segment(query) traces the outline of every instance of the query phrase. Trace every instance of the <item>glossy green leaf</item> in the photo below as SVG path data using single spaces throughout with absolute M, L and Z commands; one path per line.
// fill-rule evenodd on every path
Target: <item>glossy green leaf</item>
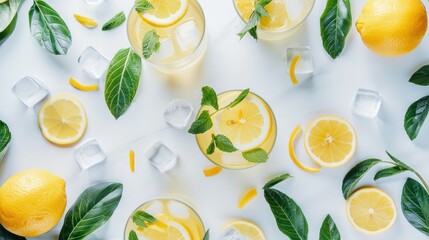
M 393 176 L 407 171 L 409 170 L 400 166 L 395 166 L 390 168 L 384 169 L 383 169 L 377 172 L 374 178 L 374 180 L 378 180 L 379 179 L 388 177 Z
M 114 29 L 121 25 L 125 22 L 126 18 L 124 12 L 120 12 L 114 16 L 103 25 L 102 30 L 103 31 L 113 30 Z
M 16 234 L 11 233 L 5 229 L 1 224 L 0 226 L 0 240 L 25 240 L 26 238 L 20 236 L 14 235 Z
M 428 193 L 421 184 L 413 179 L 408 178 L 403 188 L 401 199 L 401 203 L 402 211 L 405 217 L 412 226 L 424 234 L 429 236 L 429 195 Z
M 230 104 L 227 105 L 228 108 L 232 108 L 234 107 L 244 100 L 248 95 L 250 91 L 249 89 L 246 89 L 242 91 L 237 98 L 233 100 Z
M 269 158 L 268 153 L 264 150 L 261 148 L 255 148 L 250 150 L 249 150 L 242 153 L 242 155 L 248 162 L 257 163 L 266 163 Z
M 428 86 L 429 84 L 429 65 L 426 65 L 422 67 L 412 75 L 409 81 L 410 82 L 419 85 L 424 86 Z
M 339 231 L 335 223 L 329 214 L 327 216 L 324 220 L 321 227 L 319 236 L 319 240 L 341 240 L 340 232 Z
M 386 153 L 389 157 L 391 159 L 397 164 L 403 168 L 407 169 L 408 170 L 413 171 L 413 169 L 403 162 L 399 160 L 399 159 L 395 157 L 390 153 L 387 150 Z
M 321 36 L 323 42 L 323 46 L 327 53 L 334 59 L 338 57 L 344 49 L 346 38 L 350 30 L 352 21 L 352 17 L 350 8 L 350 4 L 349 0 L 328 0 L 325 10 L 320 19 Z
M 161 45 L 160 41 L 159 40 L 160 37 L 155 30 L 150 30 L 146 32 L 143 38 L 142 47 L 142 53 L 144 58 L 147 59 L 154 53 L 158 51 Z
M 264 185 L 263 189 L 267 189 L 271 188 L 280 183 L 292 177 L 293 176 L 288 173 L 284 173 L 284 174 L 279 175 L 275 177 L 269 181 Z
M 119 183 L 100 183 L 86 189 L 78 198 L 68 211 L 65 217 L 63 226 L 58 239 L 61 240 L 79 240 L 83 239 L 107 222 L 114 212 L 122 197 L 123 185 Z
M 408 109 L 405 115 L 404 123 L 404 127 L 410 139 L 413 140 L 417 137 L 421 128 L 423 124 L 424 123 L 429 111 L 429 96 L 426 96 L 413 103 Z
M 218 149 L 224 152 L 228 152 L 229 153 L 237 151 L 238 149 L 234 147 L 234 146 L 230 139 L 229 140 L 226 136 L 219 134 L 214 137 L 215 145 Z
M 213 125 L 213 123 L 210 117 L 209 111 L 205 110 L 201 112 L 201 113 L 197 119 L 197 120 L 193 122 L 193 123 L 188 131 L 188 133 L 195 134 L 200 134 L 205 132 L 209 130 Z
M 359 163 L 350 170 L 346 175 L 343 180 L 342 187 L 342 192 L 345 199 L 346 199 L 353 193 L 354 189 L 358 183 L 367 171 L 368 171 L 374 166 L 381 162 L 381 160 L 377 159 L 368 159 Z
M 211 106 L 216 110 L 220 109 L 219 108 L 217 95 L 214 89 L 208 86 L 206 86 L 202 88 L 202 95 L 201 106 Z
M 30 29 L 33 36 L 37 41 L 41 47 L 52 54 L 59 55 L 66 55 L 72 43 L 72 37 L 69 29 L 66 24 L 57 12 L 45 2 L 42 0 L 34 0 L 34 5 L 30 8 L 29 15 Z
M 141 74 L 142 66 L 141 58 L 130 48 L 121 49 L 114 57 L 109 66 L 106 78 L 105 94 L 105 100 L 108 107 L 113 116 L 117 119 L 125 113 L 125 112 L 131 104 L 136 94 L 139 84 Z
M 17 13 L 13 19 L 12 21 L 7 28 L 2 31 L 4 32 L 0 32 L 0 45 L 6 41 L 8 37 L 12 34 L 16 26 L 18 15 Z
M 7 124 L 0 120 L 0 152 L 2 152 L 8 145 L 11 140 L 11 132 L 10 132 L 8 127 Z
M 264 190 L 264 196 L 269 205 L 274 216 L 276 220 L 277 225 L 280 231 L 287 236 L 291 240 L 308 240 L 308 224 L 306 219 L 300 207 L 289 197 L 285 194 L 275 189 L 269 188 Z
M 1 3 L 0 4 L 0 32 L 4 32 L 5 29 L 9 27 L 11 23 L 16 16 L 19 8 L 22 2 L 22 0 L 8 0 L 8 1 Z

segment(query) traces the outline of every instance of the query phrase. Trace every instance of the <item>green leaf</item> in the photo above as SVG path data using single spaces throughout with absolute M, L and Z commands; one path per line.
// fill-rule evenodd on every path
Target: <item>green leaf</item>
M 11 140 L 11 132 L 10 132 L 8 127 L 7 124 L 0 120 L 0 154 L 6 148 Z
M 209 234 L 210 230 L 211 229 L 208 229 L 205 234 L 202 240 L 209 240 L 210 236 L 210 232 Z
M 213 126 L 213 122 L 212 121 L 208 110 L 204 110 L 199 116 L 195 122 L 193 122 L 193 123 L 188 131 L 188 133 L 195 134 L 199 134 L 203 133 L 207 131 Z
M 123 185 L 119 183 L 100 183 L 86 189 L 78 198 L 68 211 L 65 217 L 63 226 L 58 239 L 61 240 L 72 240 L 83 239 L 108 221 L 118 205 L 122 197 Z
M 11 233 L 5 229 L 1 224 L 0 226 L 0 240 L 25 240 L 26 238 L 20 236 L 14 235 L 16 234 Z
M 130 47 L 117 52 L 110 64 L 106 77 L 105 96 L 105 100 L 108 107 L 113 116 L 117 119 L 127 110 L 135 96 L 137 91 L 140 79 L 142 67 L 141 59 Z
M 156 32 L 155 30 L 149 30 L 151 31 L 147 31 L 144 36 L 142 46 L 142 53 L 144 58 L 147 59 L 155 52 L 156 52 L 159 50 L 161 43 L 160 44 L 159 37 L 160 37 Z
M 267 189 L 271 188 L 280 183 L 292 177 L 293 176 L 288 173 L 284 173 L 284 174 L 279 175 L 275 177 L 269 181 L 264 185 L 263 189 Z
M 345 43 L 346 38 L 349 32 L 351 27 L 352 19 L 349 0 L 328 0 L 325 10 L 320 19 L 321 35 L 323 43 L 323 46 L 328 54 L 334 59 L 338 57 L 344 49 Z
M 213 138 L 210 144 L 206 150 L 206 154 L 209 155 L 213 154 L 215 150 L 215 142 Z
M 254 163 L 265 163 L 268 159 L 269 157 L 267 152 L 261 148 L 255 148 L 250 150 L 249 150 L 242 153 L 242 156 L 248 161 Z
M 12 34 L 16 26 L 18 15 L 19 14 L 16 14 L 12 21 L 6 29 L 5 28 L 3 32 L 0 32 L 0 45 L 6 41 L 8 37 Z
M 149 214 L 143 211 L 139 210 L 132 215 L 132 221 L 139 227 L 145 228 L 147 227 L 147 223 L 153 223 L 158 221 L 156 218 Z
M 429 65 L 426 65 L 422 67 L 412 75 L 409 81 L 410 82 L 418 85 L 425 86 L 429 86 Z
M 228 152 L 229 153 L 237 151 L 238 149 L 235 148 L 233 144 L 230 140 L 230 139 L 223 135 L 219 134 L 214 137 L 215 145 L 218 149 L 224 152 Z
M 257 27 L 259 24 L 261 20 L 262 16 L 269 17 L 269 15 L 267 11 L 266 11 L 264 7 L 269 4 L 272 0 L 256 0 L 255 3 L 255 9 L 251 14 L 249 20 L 246 24 L 245 26 L 238 35 L 241 39 L 248 33 L 256 40 L 258 39 L 257 32 Z
M 121 25 L 121 24 L 125 22 L 126 18 L 124 12 L 120 12 L 114 16 L 103 25 L 102 30 L 103 31 L 111 30 L 116 28 Z
M 201 105 L 204 106 L 211 106 L 216 110 L 220 109 L 219 108 L 217 95 L 214 89 L 208 86 L 206 86 L 202 88 L 202 95 Z
M 291 240 L 308 240 L 308 224 L 306 219 L 300 207 L 289 197 L 285 194 L 275 189 L 269 188 L 264 190 L 264 194 L 266 201 L 267 201 L 276 220 L 277 225 L 280 231 L 287 236 Z
M 407 165 L 406 164 L 395 157 L 387 151 L 386 152 L 389 157 L 390 158 L 397 164 L 401 166 L 403 168 L 408 170 L 413 171 L 413 169 Z
M 412 226 L 424 234 L 429 236 L 429 195 L 428 193 L 421 184 L 413 179 L 408 178 L 404 185 L 402 193 L 401 202 L 402 211 L 405 217 Z
M 128 240 L 139 240 L 137 235 L 135 231 L 133 230 L 131 230 L 129 234 Z
M 377 159 L 368 159 L 359 163 L 350 170 L 346 175 L 343 180 L 342 187 L 342 192 L 345 199 L 349 199 L 347 198 L 352 194 L 355 187 L 367 171 L 368 171 L 374 166 L 381 162 L 381 160 Z
M 404 127 L 410 139 L 413 140 L 417 137 L 422 126 L 428 114 L 429 110 L 429 96 L 426 96 L 413 103 L 408 109 L 405 115 L 404 123 Z
M 34 0 L 34 5 L 30 8 L 29 15 L 30 29 L 33 36 L 38 42 L 41 47 L 52 54 L 59 55 L 66 55 L 72 43 L 72 39 L 70 31 L 68 27 L 58 13 L 45 2 L 42 0 Z
M 341 240 L 340 232 L 339 231 L 335 223 L 329 214 L 327 216 L 323 222 L 321 227 L 319 236 L 319 240 Z
M 135 3 L 135 9 L 138 13 L 142 13 L 148 10 L 153 9 L 154 9 L 154 6 L 147 0 L 136 0 Z
M 374 178 L 374 180 L 378 180 L 378 179 L 392 176 L 408 171 L 408 169 L 404 168 L 401 166 L 395 166 L 390 168 L 384 169 L 383 169 L 377 172 Z
M 0 4 L 0 32 L 4 32 L 6 28 L 8 28 L 17 14 L 17 12 L 22 2 L 22 0 L 8 0 L 8 1 L 1 3 Z
M 244 100 L 247 96 L 248 95 L 250 90 L 249 89 L 245 89 L 245 90 L 241 92 L 239 96 L 232 102 L 228 105 L 227 104 L 227 108 L 232 108 L 234 107 Z

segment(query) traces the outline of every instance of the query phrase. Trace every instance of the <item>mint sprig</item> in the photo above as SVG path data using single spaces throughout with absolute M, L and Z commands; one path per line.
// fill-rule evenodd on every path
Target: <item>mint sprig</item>
M 143 39 L 142 47 L 143 53 L 143 57 L 146 59 L 148 59 L 153 53 L 158 51 L 161 45 L 160 41 L 159 40 L 160 37 L 155 30 L 151 30 L 147 32 L 146 32 Z
M 138 237 L 135 231 L 133 230 L 131 230 L 128 237 L 128 240 L 138 240 Z
M 157 219 L 148 213 L 144 211 L 139 210 L 133 214 L 131 218 L 134 223 L 139 227 L 146 228 L 149 222 L 150 223 L 154 223 L 158 221 Z
M 216 135 L 212 134 L 212 139 L 211 143 L 205 152 L 209 155 L 213 154 L 216 148 L 224 152 L 228 152 L 229 153 L 237 151 L 238 149 L 234 147 L 234 146 L 230 139 L 224 135 L 220 134 Z
M 136 0 L 135 3 L 135 9 L 138 13 L 142 13 L 148 10 L 154 9 L 154 6 L 147 0 Z
M 266 11 L 264 7 L 269 4 L 273 0 L 256 0 L 255 5 L 255 9 L 252 13 L 246 25 L 241 31 L 241 32 L 237 34 L 239 35 L 241 40 L 248 32 L 256 41 L 258 38 L 257 31 L 257 27 L 259 24 L 263 16 L 268 17 L 269 17 L 269 13 Z

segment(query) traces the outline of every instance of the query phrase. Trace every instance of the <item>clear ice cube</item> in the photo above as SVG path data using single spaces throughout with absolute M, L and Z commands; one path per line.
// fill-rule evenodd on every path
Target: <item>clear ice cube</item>
M 102 149 L 101 148 L 97 140 L 95 139 L 90 139 L 84 143 L 74 149 L 74 156 L 76 160 L 81 167 L 83 169 L 87 169 L 92 167 L 106 160 L 106 155 Z
M 144 211 L 152 215 L 157 215 L 162 212 L 163 212 L 163 205 L 161 201 L 155 200 L 156 201 L 152 201 L 150 204 Z
M 99 4 L 105 1 L 106 0 L 83 0 L 88 4 Z
M 82 53 L 78 60 L 78 61 L 85 73 L 92 77 L 97 79 L 101 78 L 108 68 L 110 61 L 101 54 L 95 49 L 89 45 Z
M 12 91 L 14 95 L 28 107 L 31 108 L 42 100 L 47 96 L 48 96 L 49 92 L 45 84 L 40 80 L 35 77 L 32 77 L 28 76 L 21 79 L 13 86 Z
M 173 168 L 177 164 L 178 156 L 177 154 L 173 152 L 170 148 L 163 143 L 159 141 L 156 141 L 146 153 L 146 156 L 153 165 L 158 168 L 160 172 L 164 173 L 168 171 Z
M 314 69 L 313 68 L 313 63 L 312 58 L 311 51 L 310 47 L 309 47 L 303 46 L 305 47 L 297 47 L 289 48 L 286 50 L 285 57 L 285 66 L 287 70 L 288 74 L 289 73 L 291 64 L 294 57 L 298 55 L 300 57 L 296 65 L 295 69 L 295 73 L 296 75 L 303 74 L 312 74 Z
M 164 118 L 167 123 L 173 127 L 179 129 L 184 129 L 188 125 L 191 118 L 193 114 L 193 109 L 192 105 L 188 102 L 184 100 L 178 99 L 173 99 L 168 105 L 164 112 Z
M 236 230 L 232 228 L 228 228 L 222 238 L 222 240 L 247 240 L 247 238 L 245 237 L 237 231 Z
M 372 90 L 362 89 L 358 89 L 358 90 L 355 97 L 352 110 L 354 114 L 363 117 L 368 118 L 372 118 L 376 117 L 380 109 L 381 105 L 382 99 L 381 95 L 377 92 Z
M 159 50 L 152 55 L 152 58 L 155 60 L 161 61 L 172 57 L 175 53 L 174 44 L 172 39 L 168 37 L 166 38 L 161 38 L 160 41 L 160 45 L 161 43 Z
M 190 216 L 189 210 L 187 209 L 183 203 L 175 201 L 169 201 L 168 206 L 168 211 L 175 217 L 183 219 L 188 219 Z
M 200 42 L 202 37 L 202 33 L 194 20 L 191 19 L 180 25 L 175 29 L 176 40 L 181 50 L 181 51 L 186 52 L 192 50 L 196 48 Z

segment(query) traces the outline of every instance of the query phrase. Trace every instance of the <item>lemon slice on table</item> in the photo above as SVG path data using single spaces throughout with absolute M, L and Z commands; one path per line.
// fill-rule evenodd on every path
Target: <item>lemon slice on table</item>
M 286 6 L 283 0 L 273 0 L 272 2 L 265 6 L 265 10 L 269 13 L 270 17 L 266 17 L 264 16 L 261 18 L 260 25 L 263 29 L 272 30 L 278 29 L 286 26 L 289 20 L 288 14 L 286 8 Z M 255 9 L 255 0 L 236 0 L 235 3 L 237 9 L 244 20 L 248 21 L 252 13 Z
M 369 187 L 371 188 L 363 188 L 357 191 L 350 196 L 346 204 L 347 212 L 347 216 L 351 224 L 358 230 L 364 233 L 373 234 L 384 232 L 392 226 L 396 219 L 397 213 L 395 205 L 391 197 L 381 190 L 377 188 Z
M 356 150 L 357 141 L 355 132 L 352 126 L 349 122 L 342 118 L 334 116 L 322 116 L 310 123 L 305 132 L 305 148 L 310 157 L 320 165 L 329 168 L 339 167 L 351 160 Z
M 148 0 L 154 7 L 154 8 L 141 13 L 142 18 L 148 22 L 154 25 L 161 26 L 168 26 L 173 24 L 180 20 L 186 13 L 188 8 L 188 0 Z
M 192 239 L 191 235 L 189 231 L 180 221 L 172 219 L 172 220 L 163 221 L 167 226 L 164 228 L 156 227 L 155 225 L 151 225 L 147 228 L 143 229 L 142 233 L 144 237 L 148 239 L 177 240 L 190 240 Z
M 265 141 L 268 136 L 271 125 L 270 120 L 269 111 L 262 101 L 252 96 L 249 96 L 236 106 L 230 109 L 226 109 L 215 115 L 218 121 L 215 121 L 215 132 L 218 134 L 223 134 L 229 138 L 237 149 L 244 151 L 254 148 L 258 146 Z M 236 96 L 232 96 L 222 99 L 222 102 L 228 103 L 233 101 Z
M 76 14 L 74 14 L 75 19 L 81 24 L 86 27 L 89 28 L 94 28 L 99 24 L 96 21 L 90 18 Z
M 72 95 L 66 94 L 58 94 L 45 101 L 39 111 L 38 118 L 39 126 L 44 137 L 52 143 L 62 146 L 69 146 L 79 141 L 83 136 L 87 127 L 87 119 L 84 107 L 80 101 Z
M 301 126 L 297 126 L 293 131 L 290 137 L 288 144 L 289 155 L 291 159 L 295 164 L 298 167 L 303 170 L 307 172 L 314 173 L 320 172 L 320 169 L 318 168 L 314 168 L 306 166 L 301 163 L 296 156 L 294 147 L 294 143 L 297 136 L 301 131 L 302 130 Z
M 263 232 L 262 231 L 257 225 L 251 222 L 243 220 L 237 220 L 230 222 L 223 227 L 228 231 L 227 234 L 230 235 L 236 235 L 237 233 L 243 237 L 244 237 L 249 240 L 264 240 L 266 239 Z

